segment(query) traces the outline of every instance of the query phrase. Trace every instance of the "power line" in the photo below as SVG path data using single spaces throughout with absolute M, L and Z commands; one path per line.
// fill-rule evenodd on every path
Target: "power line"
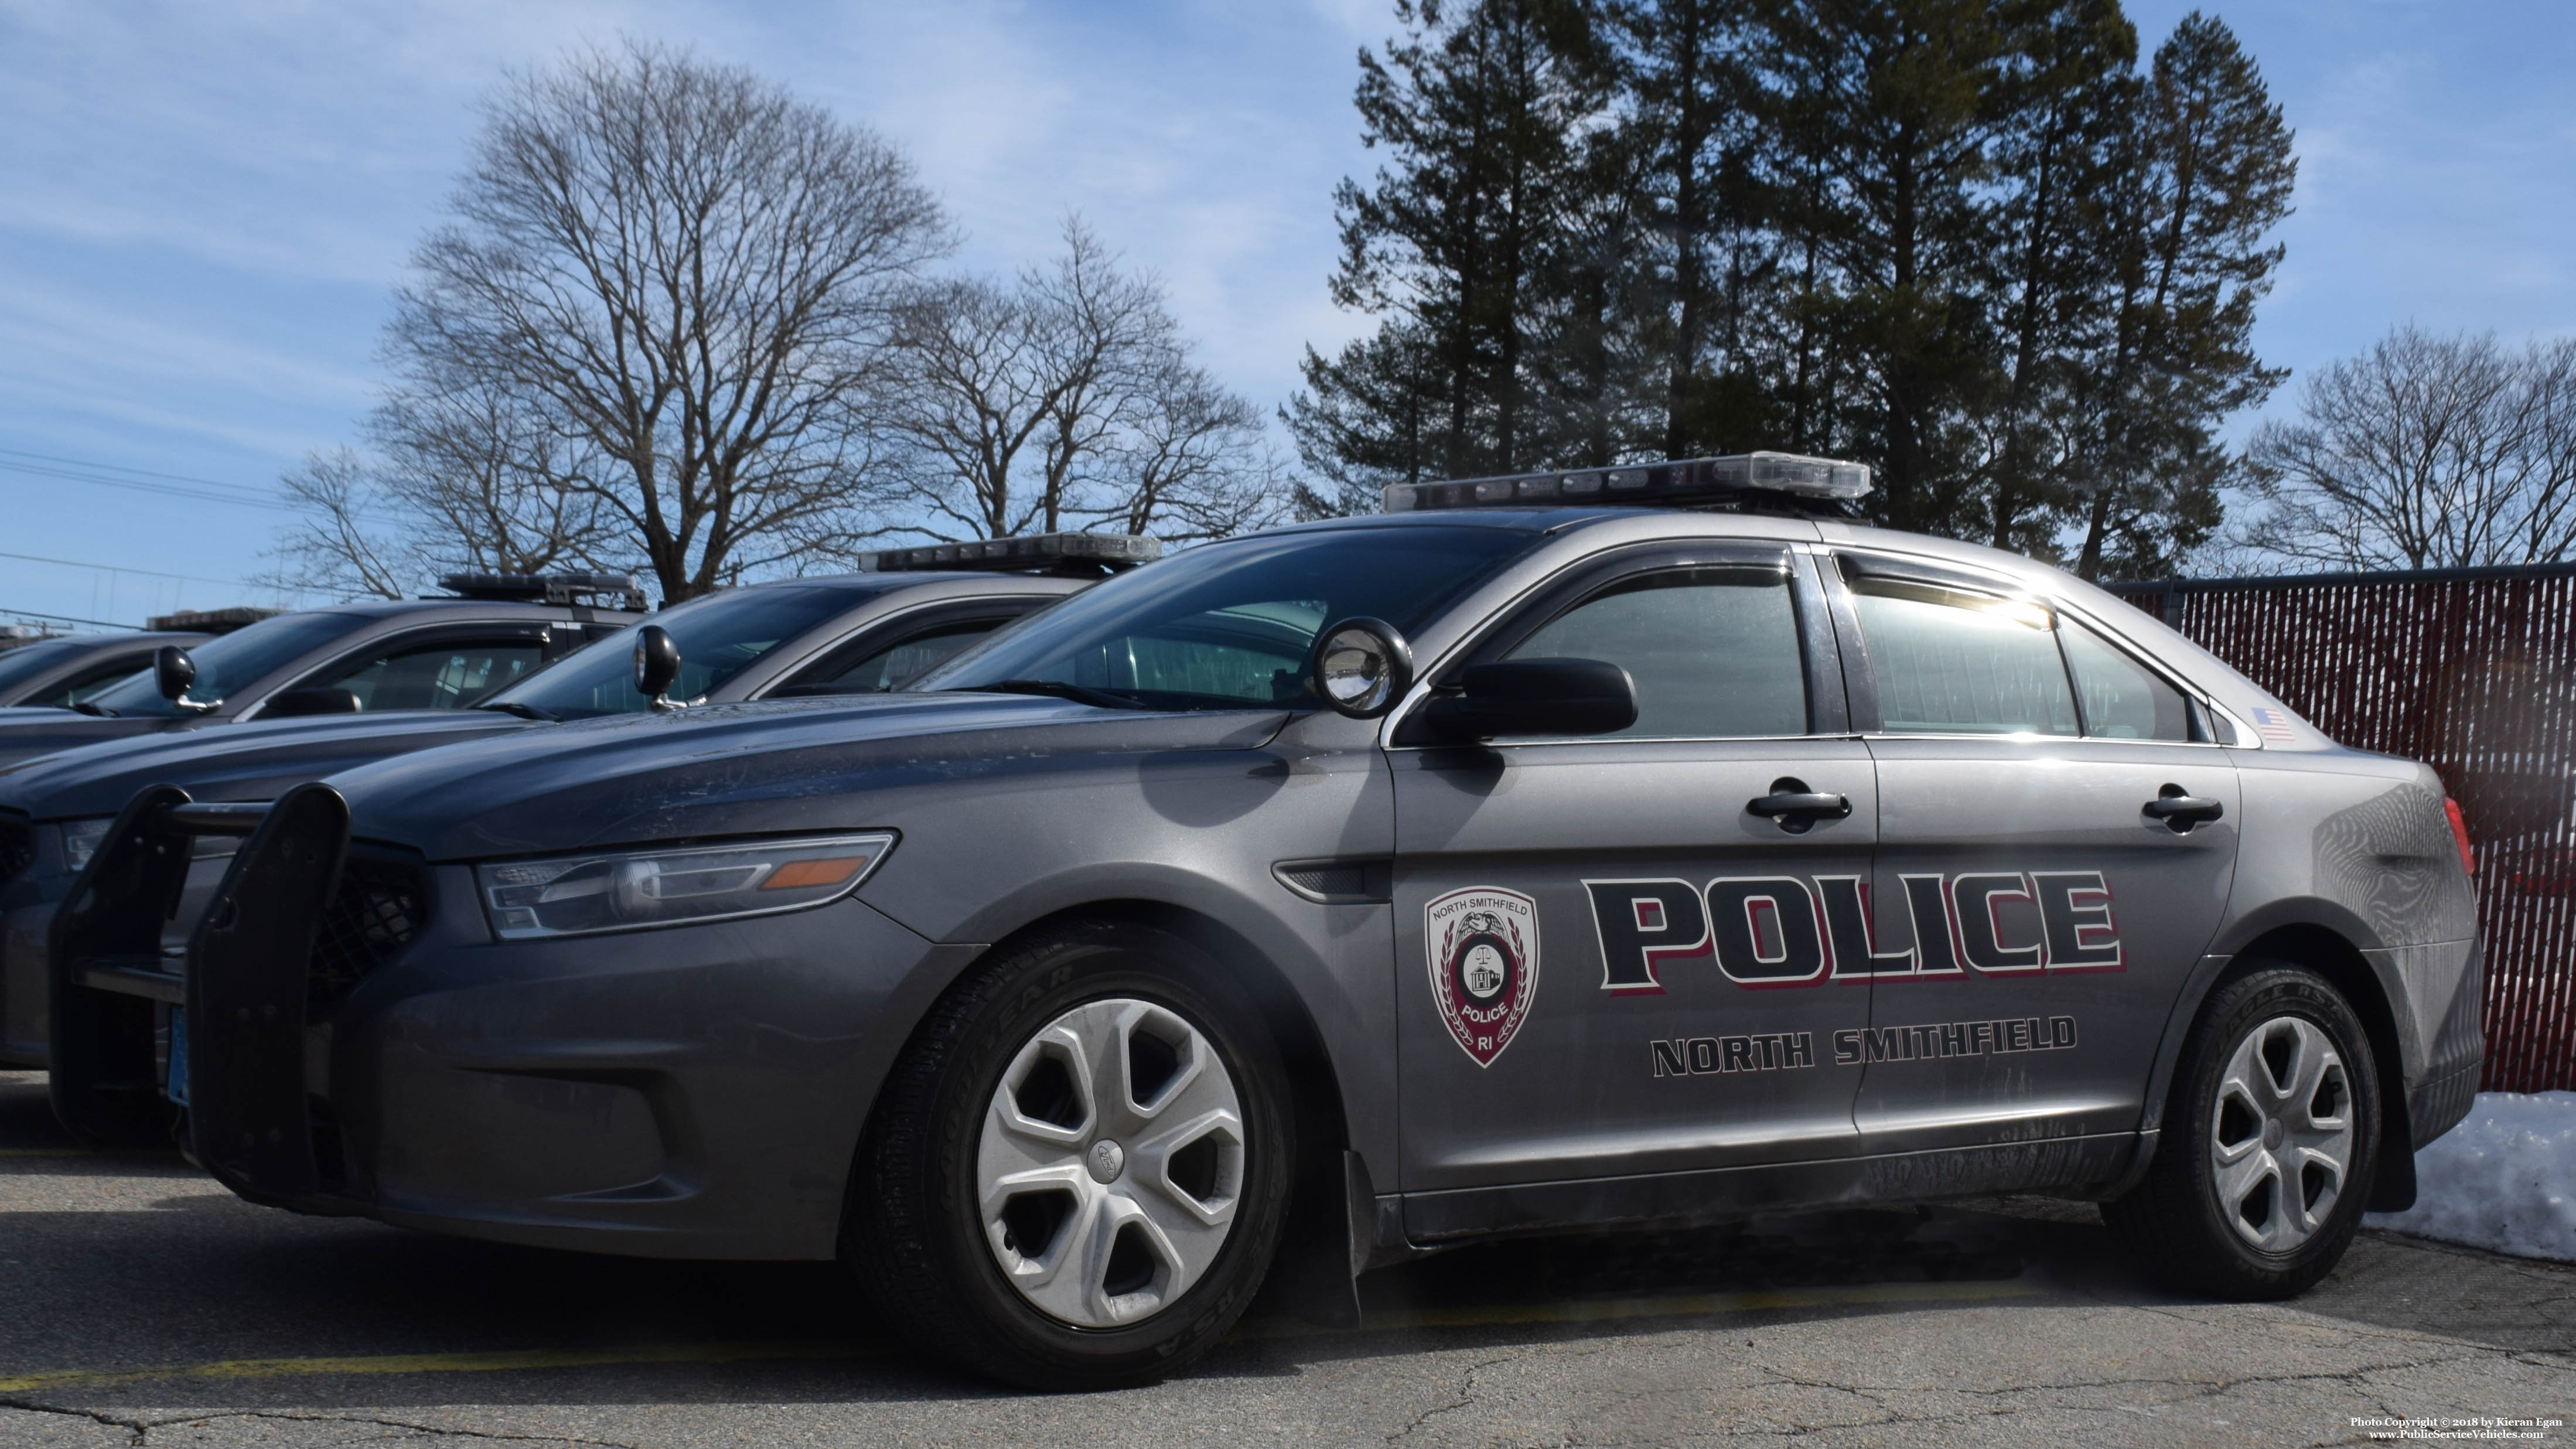
M 249 486 L 192 476 L 140 469 L 0 447 L 0 472 L 109 486 L 161 496 L 216 502 L 309 516 L 317 511 L 309 505 L 293 502 Z M 402 521 L 375 512 L 352 515 L 367 522 L 399 526 Z
M 244 580 L 190 575 L 118 565 L 113 565 L 0 551 L 0 558 L 4 558 L 101 571 L 215 584 L 246 589 L 272 588 L 277 587 Z
M 213 479 L 142 469 L 14 449 L 0 448 L 0 455 L 102 472 L 119 473 L 253 494 L 264 494 L 264 490 L 253 489 L 249 486 Z
M 94 625 L 102 627 L 142 632 L 142 626 L 118 622 L 59 615 L 37 611 L 0 606 L 0 614 L 65 623 Z

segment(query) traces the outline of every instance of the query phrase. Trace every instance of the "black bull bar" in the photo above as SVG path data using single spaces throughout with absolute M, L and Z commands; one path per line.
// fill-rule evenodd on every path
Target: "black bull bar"
M 308 782 L 270 802 L 199 804 L 177 786 L 150 786 L 128 803 L 58 911 L 50 928 L 53 1106 L 66 1126 L 93 1145 L 166 1142 L 178 1116 L 162 1093 L 166 1071 L 184 1070 L 171 1095 L 187 1102 L 184 1145 L 223 1185 L 248 1198 L 307 1206 L 320 1189 L 305 1064 L 309 969 L 318 923 L 336 891 L 348 851 L 349 809 L 336 789 Z M 178 908 L 196 836 L 246 836 L 180 956 L 164 952 L 161 932 Z M 185 1063 L 166 1062 L 171 1009 L 184 1010 Z

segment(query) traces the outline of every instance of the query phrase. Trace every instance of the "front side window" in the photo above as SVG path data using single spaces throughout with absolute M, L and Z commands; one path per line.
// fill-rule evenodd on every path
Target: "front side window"
M 1884 731 L 1893 734 L 2025 734 L 2073 736 L 2079 732 L 2074 696 L 2057 644 L 2052 611 L 2041 605 L 1907 582 L 1864 578 L 1853 584 L 1853 601 L 1878 693 Z
M 1709 738 L 1795 736 L 1809 729 L 1803 659 L 1789 575 L 1774 566 L 1721 566 L 1665 570 L 1619 580 L 1547 623 L 1511 651 L 1510 658 L 1580 658 L 1607 661 L 1626 669 L 1638 690 L 1638 723 L 1610 738 Z
M 1317 635 L 1327 624 L 1354 616 L 1372 616 L 1410 634 L 1437 615 L 1442 607 L 1540 540 L 1516 529 L 1471 525 L 1425 524 L 1288 533 L 1211 543 L 1103 582 L 990 639 L 911 685 L 915 689 L 1068 692 L 1161 709 L 1307 708 L 1322 704 L 1307 688 L 1306 665 Z
M 279 615 L 267 618 L 188 649 L 196 669 L 195 681 L 184 697 L 190 703 L 210 705 L 370 622 L 370 615 L 314 612 Z M 148 668 L 96 696 L 94 703 L 117 715 L 169 717 L 181 713 L 178 707 L 160 695 L 155 675 Z
M 544 661 L 541 641 L 524 637 L 498 640 L 417 643 L 381 652 L 352 666 L 337 669 L 306 681 L 305 687 L 346 689 L 356 696 L 363 711 L 459 708 L 533 673 Z

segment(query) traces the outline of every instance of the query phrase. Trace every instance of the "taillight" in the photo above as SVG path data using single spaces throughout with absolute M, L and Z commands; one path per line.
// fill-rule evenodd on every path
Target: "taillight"
M 2455 799 L 2445 796 L 2445 812 L 2459 852 L 2464 871 L 2474 877 L 2476 867 L 2474 851 L 2461 809 Z

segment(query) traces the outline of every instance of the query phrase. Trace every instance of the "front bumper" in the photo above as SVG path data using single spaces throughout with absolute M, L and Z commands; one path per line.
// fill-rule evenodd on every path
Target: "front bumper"
M 876 1028 L 946 952 L 853 899 L 781 916 L 546 941 L 494 942 L 475 899 L 471 871 L 347 840 L 345 806 L 317 785 L 287 795 L 240 853 L 185 958 L 190 1140 L 196 1158 L 237 1194 L 261 1203 L 538 1245 L 672 1257 L 828 1259 L 836 1253 L 845 1186 L 875 1082 L 892 1050 Z M 134 994 L 140 984 L 90 970 L 93 989 Z M 349 949 L 372 926 L 389 950 Z

